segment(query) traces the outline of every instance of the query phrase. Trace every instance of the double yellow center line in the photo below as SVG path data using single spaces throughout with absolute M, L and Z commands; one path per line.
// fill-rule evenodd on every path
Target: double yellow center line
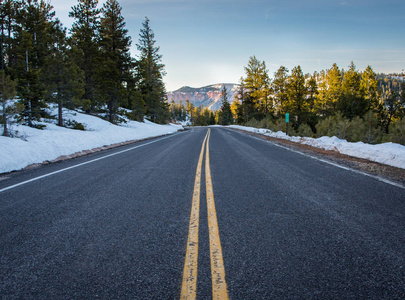
M 183 277 L 181 293 L 181 299 L 196 299 L 197 274 L 198 266 L 198 239 L 199 219 L 200 197 L 201 177 L 204 148 L 206 149 L 205 169 L 208 221 L 210 248 L 212 287 L 212 297 L 214 300 L 219 299 L 228 299 L 227 285 L 225 279 L 225 271 L 220 240 L 212 183 L 210 167 L 209 148 L 210 129 L 209 128 L 204 140 L 201 149 L 198 163 L 196 173 L 189 226 L 189 231 Z

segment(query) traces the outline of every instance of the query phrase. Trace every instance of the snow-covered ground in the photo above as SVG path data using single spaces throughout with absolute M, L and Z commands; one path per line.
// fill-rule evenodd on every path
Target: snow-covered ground
M 64 114 L 64 119 L 78 122 L 84 125 L 85 131 L 70 129 L 56 126 L 56 121 L 43 123 L 47 127 L 43 130 L 34 129 L 27 126 L 13 125 L 12 129 L 21 138 L 11 138 L 0 136 L 0 173 L 21 170 L 29 165 L 54 160 L 60 157 L 108 145 L 116 144 L 128 141 L 138 140 L 173 133 L 184 128 L 180 125 L 158 125 L 146 120 L 144 123 L 132 121 L 117 126 L 97 117 L 65 109 Z M 405 169 L 405 146 L 392 143 L 373 145 L 365 144 L 361 142 L 352 143 L 333 137 L 310 138 L 302 137 L 291 137 L 282 132 L 273 132 L 263 129 L 233 125 L 229 127 L 258 133 L 274 137 L 288 140 L 328 150 L 334 150 L 352 156 L 362 158 Z M 56 107 L 50 113 L 56 115 Z
M 289 140 L 295 142 L 300 143 L 327 150 L 333 150 L 343 154 L 359 158 L 362 158 L 388 165 L 389 165 L 405 169 L 405 146 L 393 143 L 386 143 L 374 145 L 366 144 L 362 142 L 352 143 L 345 140 L 338 139 L 337 137 L 328 137 L 326 136 L 318 138 L 300 137 L 294 137 L 288 136 L 283 132 L 273 132 L 269 130 L 235 125 L 228 126 L 233 128 L 261 134 L 277 138 Z
M 100 118 L 65 109 L 63 115 L 64 119 L 76 121 L 84 125 L 86 131 L 63 128 L 51 123 L 40 123 L 47 126 L 44 130 L 36 129 L 20 125 L 13 125 L 12 129 L 21 138 L 12 138 L 0 136 L 0 173 L 3 173 L 22 169 L 29 165 L 54 160 L 61 156 L 70 155 L 75 153 L 100 147 L 134 140 L 138 140 L 173 133 L 184 128 L 180 125 L 158 125 L 146 120 L 144 123 L 132 121 L 126 123 L 122 123 L 120 126 L 114 125 Z M 58 114 L 55 107 L 51 112 L 52 116 Z

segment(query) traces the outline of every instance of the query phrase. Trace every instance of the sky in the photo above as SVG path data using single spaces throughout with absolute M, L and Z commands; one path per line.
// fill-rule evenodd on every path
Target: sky
M 281 1 L 271 0 L 119 0 L 128 30 L 132 40 L 131 54 L 135 58 L 138 53 L 136 47 L 139 37 L 139 33 L 146 16 L 150 19 L 150 26 L 155 35 L 156 45 L 160 47 L 160 52 L 166 73 L 164 79 L 167 91 L 173 91 L 183 86 L 199 87 L 219 83 L 239 83 L 250 57 L 254 56 L 261 61 L 265 62 L 271 78 L 280 66 L 285 66 L 290 70 L 299 64 L 305 74 L 328 69 L 335 63 L 342 69 L 347 69 L 352 60 L 360 72 L 370 65 L 376 73 L 401 73 L 405 68 L 405 0 L 285 0 Z M 67 16 L 72 6 L 77 5 L 77 0 L 48 0 L 54 8 L 57 17 L 69 30 L 74 20 Z M 105 0 L 99 0 L 100 9 Z

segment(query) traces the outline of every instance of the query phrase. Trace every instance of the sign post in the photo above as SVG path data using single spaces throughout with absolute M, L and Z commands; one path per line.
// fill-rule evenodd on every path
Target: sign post
M 285 115 L 286 129 L 286 133 L 288 137 L 289 131 L 288 133 L 289 129 L 289 113 L 286 113 Z

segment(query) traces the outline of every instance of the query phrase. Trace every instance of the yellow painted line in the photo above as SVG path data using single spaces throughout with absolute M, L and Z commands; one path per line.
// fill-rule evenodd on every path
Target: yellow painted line
M 208 223 L 209 230 L 210 250 L 211 267 L 212 285 L 212 300 L 225 300 L 229 299 L 228 295 L 227 286 L 225 279 L 225 270 L 222 253 L 222 250 L 220 242 L 219 231 L 216 212 L 214 198 L 210 167 L 209 148 L 210 128 L 206 146 L 205 174 L 206 180 L 206 195 L 207 201 Z
M 201 176 L 203 156 L 204 154 L 204 147 L 210 132 L 208 131 L 203 142 L 201 149 L 198 163 L 196 173 L 192 203 L 191 216 L 190 215 L 189 230 L 185 262 L 183 273 L 183 279 L 180 299 L 196 299 L 197 272 L 198 264 L 198 241 L 199 219 L 200 197 Z

